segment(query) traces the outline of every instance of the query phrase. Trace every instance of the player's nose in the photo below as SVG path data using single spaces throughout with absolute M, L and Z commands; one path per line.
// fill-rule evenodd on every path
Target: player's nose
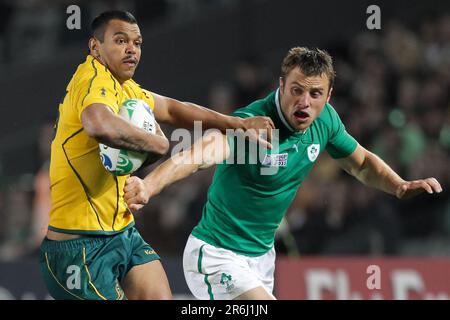
M 309 107 L 311 102 L 311 98 L 309 94 L 310 93 L 304 92 L 299 98 L 297 102 L 297 106 L 303 109 L 303 108 L 307 108 Z
M 126 54 L 134 54 L 132 55 L 136 54 L 136 49 L 134 45 L 134 44 L 129 42 L 127 46 L 126 47 Z

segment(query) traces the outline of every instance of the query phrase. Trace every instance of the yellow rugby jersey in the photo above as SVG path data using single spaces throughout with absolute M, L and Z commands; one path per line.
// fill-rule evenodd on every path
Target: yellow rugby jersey
M 67 87 L 65 96 L 59 107 L 59 116 L 56 135 L 52 143 L 50 169 L 52 207 L 50 213 L 49 230 L 77 234 L 114 234 L 134 225 L 133 215 L 127 210 L 123 197 L 123 189 L 127 176 L 116 177 L 107 171 L 103 166 L 100 159 L 98 143 L 95 139 L 89 137 L 83 129 L 81 121 L 81 113 L 88 106 L 94 103 L 101 103 L 108 106 L 117 114 L 122 102 L 127 99 L 135 98 L 144 100 L 153 111 L 154 105 L 154 99 L 150 92 L 142 88 L 132 80 L 128 80 L 121 86 L 108 69 L 100 63 L 93 56 L 88 55 L 85 62 L 79 66 Z

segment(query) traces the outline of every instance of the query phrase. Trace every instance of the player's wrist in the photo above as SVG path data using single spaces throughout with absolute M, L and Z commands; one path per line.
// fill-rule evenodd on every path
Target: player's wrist
M 408 181 L 402 180 L 403 181 L 399 181 L 396 185 L 395 191 L 395 195 L 398 199 L 402 199 L 404 196 L 407 189 Z
M 233 129 L 240 129 L 247 130 L 248 128 L 247 124 L 245 120 L 239 117 L 229 116 L 230 120 L 230 125 L 229 127 Z
M 144 179 L 143 181 L 145 190 L 146 192 L 147 200 L 157 193 L 156 190 L 157 186 L 154 182 L 154 179 Z

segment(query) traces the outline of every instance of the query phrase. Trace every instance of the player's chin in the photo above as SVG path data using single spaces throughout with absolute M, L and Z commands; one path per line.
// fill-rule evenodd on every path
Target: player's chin
M 136 70 L 137 66 L 138 65 L 123 64 L 121 67 L 121 72 L 124 74 L 133 76 Z
M 296 121 L 295 125 L 293 126 L 296 130 L 297 131 L 303 131 L 305 130 L 311 125 L 312 121 L 309 121 L 309 118 L 308 121 L 298 122 Z
M 134 75 L 135 71 L 135 69 L 131 69 L 133 70 L 123 70 L 122 73 L 122 80 L 123 78 L 126 82 L 126 80 L 130 80 Z

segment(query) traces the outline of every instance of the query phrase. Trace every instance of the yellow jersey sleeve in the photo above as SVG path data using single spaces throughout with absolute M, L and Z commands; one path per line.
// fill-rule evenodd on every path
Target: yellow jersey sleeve
M 81 119 L 81 114 L 86 107 L 92 104 L 98 103 L 99 104 L 103 104 L 111 108 L 114 113 L 118 113 L 122 96 L 119 83 L 118 82 L 105 67 L 92 58 L 91 63 L 90 62 L 91 68 L 87 68 L 86 73 L 78 83 L 74 84 L 76 86 L 80 88 L 73 88 L 79 92 L 79 103 L 76 104 L 78 108 L 77 112 L 78 114 L 78 118 Z

